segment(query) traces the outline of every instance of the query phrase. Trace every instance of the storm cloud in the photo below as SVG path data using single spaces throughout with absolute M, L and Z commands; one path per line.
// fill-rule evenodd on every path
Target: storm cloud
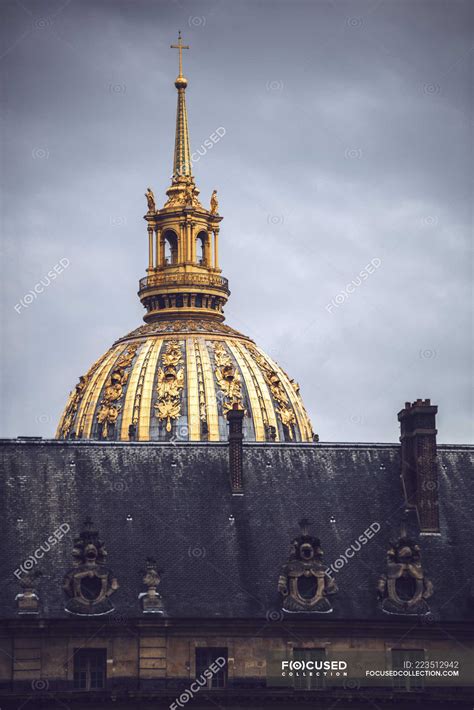
M 171 173 L 176 101 L 177 52 L 169 48 L 180 28 L 191 49 L 184 52 L 184 72 L 189 81 L 187 97 L 192 149 L 200 155 L 193 168 L 204 204 L 217 187 L 221 215 L 220 260 L 232 291 L 225 322 L 255 339 L 298 382 L 314 428 L 324 441 L 397 441 L 397 412 L 407 400 L 429 396 L 439 407 L 439 440 L 447 443 L 468 442 L 471 436 L 471 270 L 470 251 L 472 167 L 470 151 L 472 32 L 471 2 L 326 1 L 316 2 L 85 1 L 53 2 L 23 0 L 4 3 L 1 36 L 3 177 L 2 374 L 1 435 L 52 435 L 68 394 L 81 374 L 120 336 L 140 325 L 143 313 L 135 291 L 148 263 L 144 191 L 149 184 L 162 204 Z M 212 149 L 204 151 L 205 141 L 219 127 L 226 131 Z M 53 278 L 47 276 L 62 259 L 70 263 Z

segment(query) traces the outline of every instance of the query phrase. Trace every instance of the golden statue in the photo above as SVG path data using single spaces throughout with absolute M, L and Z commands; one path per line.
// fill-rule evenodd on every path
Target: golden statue
M 218 212 L 218 207 L 217 190 L 213 190 L 210 201 L 210 213 L 213 214 L 217 214 Z
M 194 203 L 194 186 L 191 181 L 188 181 L 185 188 L 184 197 L 184 203 L 186 207 L 192 207 Z
M 150 187 L 148 187 L 145 196 L 147 200 L 148 209 L 148 213 L 152 213 L 156 211 L 156 207 L 154 194 Z

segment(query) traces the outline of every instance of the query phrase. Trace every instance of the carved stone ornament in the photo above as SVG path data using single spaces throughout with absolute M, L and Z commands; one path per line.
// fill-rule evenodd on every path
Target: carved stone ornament
M 130 367 L 139 345 L 138 343 L 133 343 L 127 349 L 118 359 L 106 382 L 103 395 L 97 415 L 97 419 L 100 429 L 100 439 L 107 439 L 113 431 L 121 409 L 119 402 L 123 395 L 124 387 L 128 381 L 129 373 L 128 368 Z
M 381 608 L 385 613 L 404 615 L 425 615 L 431 612 L 426 601 L 433 593 L 433 586 L 430 580 L 426 577 L 421 563 L 420 548 L 413 540 L 402 534 L 398 541 L 391 544 L 387 552 L 387 566 L 386 573 L 379 578 L 377 589 L 377 594 L 381 602 Z
M 82 532 L 74 541 L 73 556 L 73 568 L 68 571 L 64 580 L 64 590 L 68 600 L 65 607 L 68 612 L 79 615 L 100 615 L 110 613 L 114 608 L 109 598 L 119 587 L 117 580 L 106 564 L 107 553 L 103 542 L 99 539 L 98 531 L 94 530 L 92 521 L 88 518 L 85 522 Z
M 17 606 L 17 610 L 18 614 L 37 614 L 39 611 L 39 598 L 36 592 L 39 578 L 43 575 L 39 570 L 32 570 L 24 573 L 19 578 L 19 583 L 23 590 L 22 592 L 17 595 L 15 599 Z
M 170 432 L 172 428 L 172 421 L 179 417 L 181 410 L 181 395 L 184 385 L 184 369 L 180 366 L 183 361 L 182 352 L 178 341 L 170 341 L 167 346 L 166 352 L 163 356 L 162 365 L 158 371 L 158 377 L 157 388 L 158 399 L 155 405 L 156 416 L 161 420 L 166 422 L 166 431 Z
M 306 519 L 300 522 L 301 535 L 294 539 L 291 544 L 288 562 L 282 568 L 278 583 L 278 590 L 283 597 L 282 610 L 289 613 L 300 612 L 323 613 L 330 613 L 333 609 L 328 597 L 337 592 L 337 586 L 335 582 L 326 572 L 326 565 L 322 563 L 323 552 L 318 538 L 309 535 L 309 523 Z
M 164 607 L 161 595 L 156 591 L 161 579 L 157 569 L 157 564 L 155 558 L 147 558 L 146 563 L 146 567 L 143 579 L 143 583 L 147 586 L 147 591 L 140 594 L 139 597 L 143 613 L 151 613 L 164 614 Z

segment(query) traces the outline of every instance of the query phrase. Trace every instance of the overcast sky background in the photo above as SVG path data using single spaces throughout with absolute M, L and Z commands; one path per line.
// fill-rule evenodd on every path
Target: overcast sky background
M 52 435 L 68 394 L 81 374 L 120 336 L 140 325 L 143 312 L 135 291 L 148 263 L 144 189 L 151 184 L 160 205 L 171 174 L 176 102 L 177 51 L 169 48 L 180 28 L 191 49 L 183 54 L 192 149 L 196 151 L 216 128 L 225 127 L 225 136 L 193 168 L 204 203 L 217 187 L 222 216 L 219 259 L 232 291 L 225 322 L 254 338 L 299 384 L 315 430 L 324 441 L 398 441 L 397 413 L 405 401 L 428 396 L 438 405 L 439 442 L 472 442 L 470 315 L 472 268 L 470 249 L 472 174 L 470 68 L 472 64 L 472 3 L 456 1 L 258 1 L 54 0 L 19 0 L 2 4 L 1 55 L 3 120 L 2 127 L 2 371 L 1 436 Z M 71 265 L 28 307 L 16 312 L 14 306 L 63 257 Z M 326 308 L 374 257 L 381 266 L 332 312 Z

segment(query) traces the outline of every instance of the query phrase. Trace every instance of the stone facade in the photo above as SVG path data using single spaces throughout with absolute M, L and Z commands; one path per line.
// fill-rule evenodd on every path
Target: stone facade
M 303 624 L 285 620 L 270 620 L 264 625 L 246 622 L 208 622 L 204 624 L 177 622 L 129 622 L 115 616 L 103 624 L 86 625 L 82 629 L 72 622 L 36 624 L 28 629 L 14 625 L 2 631 L 0 671 L 3 689 L 2 708 L 17 707 L 19 699 L 31 696 L 37 707 L 50 707 L 52 697 L 69 707 L 80 708 L 94 701 L 117 703 L 132 710 L 144 707 L 167 707 L 191 685 L 196 675 L 196 649 L 209 648 L 227 649 L 227 678 L 224 688 L 202 688 L 193 700 L 193 706 L 211 707 L 217 702 L 218 706 L 248 707 L 258 699 L 283 707 L 294 707 L 288 696 L 290 690 L 296 707 L 316 691 L 297 679 L 276 682 L 269 672 L 269 661 L 275 654 L 290 659 L 295 657 L 295 649 L 325 649 L 328 659 L 341 653 L 351 661 L 363 652 L 372 651 L 385 660 L 385 667 L 391 668 L 391 649 L 423 649 L 427 657 L 437 657 L 446 652 L 446 634 L 456 644 L 462 645 L 474 652 L 474 644 L 469 631 L 450 625 L 422 625 L 415 629 L 406 624 L 385 626 L 378 624 L 332 624 L 307 621 Z M 342 707 L 355 707 L 371 698 L 389 697 L 406 707 L 408 702 L 430 702 L 432 707 L 443 707 L 452 701 L 452 707 L 469 707 L 470 690 L 398 687 L 394 682 L 383 688 L 358 687 L 357 683 L 346 681 L 339 685 Z M 77 649 L 106 649 L 106 680 L 104 689 L 82 693 L 74 688 L 74 655 Z M 336 681 L 327 680 L 326 686 L 317 690 L 322 697 L 330 697 L 337 687 Z

